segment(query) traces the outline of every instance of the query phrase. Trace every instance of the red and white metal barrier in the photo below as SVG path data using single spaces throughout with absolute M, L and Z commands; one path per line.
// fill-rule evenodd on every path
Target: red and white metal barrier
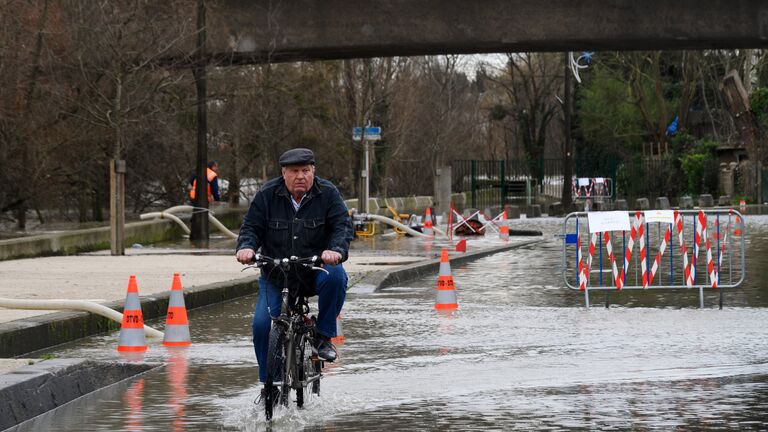
M 744 231 L 743 216 L 735 210 L 725 209 L 672 211 L 573 213 L 567 216 L 564 223 L 564 280 L 569 288 L 583 291 L 588 302 L 588 290 L 602 290 L 699 288 L 703 302 L 703 288 L 736 288 L 743 282 L 745 253 L 744 236 L 729 235 Z M 686 244 L 686 231 L 693 234 L 693 245 L 690 258 Z M 585 231 L 589 233 L 589 247 L 587 255 L 582 251 L 583 235 Z M 703 280 L 697 281 L 697 267 L 706 267 Z M 699 251 L 706 247 L 706 263 L 699 262 Z M 621 242 L 625 247 L 613 249 L 615 242 Z M 677 246 L 673 240 L 673 230 L 677 231 Z M 634 254 L 635 244 L 639 244 L 639 252 Z M 607 261 L 602 255 L 605 247 Z M 681 266 L 683 272 L 674 273 Z M 634 269 L 634 280 L 629 276 Z M 575 263 L 575 267 L 570 267 L 570 263 Z

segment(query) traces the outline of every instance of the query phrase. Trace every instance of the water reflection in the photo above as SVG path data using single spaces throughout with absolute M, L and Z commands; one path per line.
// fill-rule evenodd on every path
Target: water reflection
M 133 382 L 133 383 L 124 394 L 123 399 L 126 409 L 124 430 L 133 432 L 142 431 L 144 427 L 143 400 L 143 396 L 145 384 L 145 380 L 141 378 Z
M 170 390 L 169 401 L 169 405 L 171 409 L 173 418 L 172 423 L 172 430 L 176 432 L 186 430 L 185 410 L 186 402 L 188 397 L 187 384 L 187 379 L 189 370 L 187 356 L 187 347 L 176 347 L 169 348 L 170 354 L 168 360 L 167 373 L 168 385 Z

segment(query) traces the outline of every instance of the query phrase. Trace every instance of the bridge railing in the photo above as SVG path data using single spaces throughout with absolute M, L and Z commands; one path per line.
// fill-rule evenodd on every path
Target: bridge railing
M 568 288 L 585 292 L 585 304 L 589 307 L 589 291 L 669 289 L 698 289 L 702 308 L 705 289 L 727 289 L 739 287 L 745 278 L 745 231 L 743 215 L 734 209 L 709 209 L 705 210 L 610 212 L 580 212 L 568 214 L 563 223 L 563 279 Z

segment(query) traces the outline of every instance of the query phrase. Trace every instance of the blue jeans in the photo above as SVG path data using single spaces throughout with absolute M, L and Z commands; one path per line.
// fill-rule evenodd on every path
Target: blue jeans
M 327 265 L 323 266 L 330 274 L 318 271 L 316 277 L 316 291 L 318 298 L 317 331 L 328 338 L 336 336 L 336 318 L 339 314 L 345 301 L 347 281 L 347 274 L 339 263 L 337 266 Z M 252 323 L 253 344 L 259 368 L 259 377 L 261 382 L 266 382 L 266 373 L 267 355 L 271 322 L 270 312 L 273 317 L 280 316 L 281 294 L 282 287 L 278 287 L 263 276 L 259 280 L 259 298 L 256 305 Z

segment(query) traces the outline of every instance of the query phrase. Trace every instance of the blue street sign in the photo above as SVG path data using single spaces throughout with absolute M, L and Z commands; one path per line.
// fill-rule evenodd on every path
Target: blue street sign
M 381 140 L 381 127 L 365 127 L 365 136 L 366 140 Z M 363 128 L 359 127 L 355 127 L 353 130 L 353 139 L 358 141 L 362 139 L 363 132 Z
M 576 244 L 577 242 L 577 234 L 566 234 L 566 244 Z

